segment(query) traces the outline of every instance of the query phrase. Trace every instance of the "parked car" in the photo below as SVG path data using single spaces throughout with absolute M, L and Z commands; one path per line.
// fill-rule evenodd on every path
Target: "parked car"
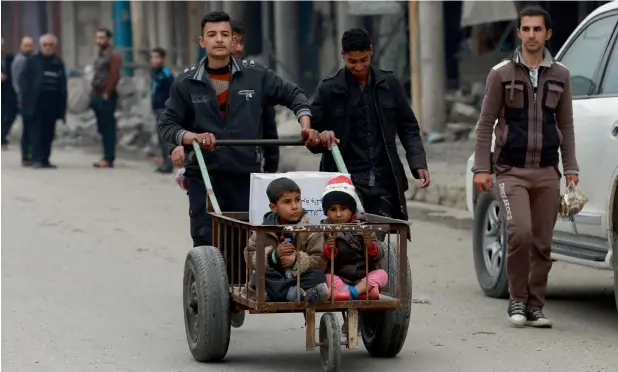
M 559 218 L 555 226 L 552 248 L 552 259 L 593 268 L 614 271 L 614 285 L 618 305 L 618 1 L 613 1 L 596 9 L 578 26 L 555 57 L 570 70 L 573 94 L 573 110 L 577 158 L 580 168 L 580 187 L 589 196 L 589 201 L 582 211 L 574 217 L 574 222 Z M 501 206 L 495 193 L 481 193 L 474 189 L 472 168 L 474 160 L 474 154 L 468 159 L 466 184 L 468 209 L 474 216 L 473 248 L 475 266 L 479 285 L 487 296 L 499 298 L 508 298 L 508 291 L 505 262 L 506 256 L 506 231 L 504 219 L 500 212 Z M 562 181 L 562 193 L 566 190 Z

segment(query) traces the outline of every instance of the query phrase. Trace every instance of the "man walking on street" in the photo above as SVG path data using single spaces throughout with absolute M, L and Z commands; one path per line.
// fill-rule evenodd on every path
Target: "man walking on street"
M 18 106 L 17 109 L 19 109 L 19 102 L 21 102 L 21 97 L 19 85 L 20 78 L 27 60 L 34 53 L 34 40 L 30 37 L 27 36 L 21 39 L 20 51 L 15 58 L 11 68 L 12 80 L 12 84 L 16 94 Z M 31 141 L 31 131 L 32 123 L 28 122 L 22 115 L 22 128 L 21 143 L 22 161 L 26 166 L 29 165 L 32 156 Z
M 338 142 L 344 160 L 365 210 L 369 213 L 407 220 L 407 209 L 404 193 L 409 187 L 405 171 L 397 151 L 396 136 L 398 136 L 406 152 L 407 162 L 414 177 L 421 180 L 421 188 L 429 187 L 430 182 L 425 154 L 418 123 L 398 79 L 391 73 L 370 65 L 373 51 L 368 32 L 362 29 L 354 28 L 344 32 L 342 39 L 342 55 L 346 66 L 334 75 L 323 80 L 319 85 L 312 103 L 312 127 L 321 132 L 322 141 L 329 146 Z M 332 172 L 337 171 L 333 157 L 326 149 L 317 147 L 311 151 L 323 153 L 319 171 Z
M 1 74 L 2 78 L 1 85 L 2 89 L 1 91 L 2 95 L 1 102 L 2 107 L 1 138 L 1 145 L 3 149 L 6 149 L 8 145 L 8 138 L 9 133 L 17 114 L 18 108 L 16 94 L 12 82 L 12 73 L 11 68 L 15 58 L 11 53 L 5 53 L 4 46 L 4 40 L 2 37 L 2 53 Z
M 560 153 L 567 184 L 578 183 L 578 165 L 576 161 L 570 74 L 567 68 L 554 60 L 545 46 L 553 33 L 549 14 L 540 7 L 527 7 L 520 12 L 517 23 L 518 35 L 522 42 L 512 57 L 493 67 L 487 78 L 484 101 L 477 127 L 474 173 L 474 184 L 480 191 L 487 192 L 492 190 L 492 166 L 496 177 L 497 191 L 503 205 L 502 212 L 506 220 L 508 237 L 507 275 L 509 284 L 510 300 L 507 312 L 510 322 L 516 326 L 552 327 L 552 323 L 543 313 L 548 276 L 552 263 L 550 256 L 553 231 L 559 209 L 560 175 L 558 168 Z M 493 157 L 490 152 L 493 132 L 496 119 L 495 133 L 496 139 Z
M 190 228 L 194 246 L 212 246 L 212 218 L 207 214 L 205 186 L 191 144 L 196 140 L 202 149 L 211 150 L 203 154 L 209 171 L 214 193 L 223 211 L 247 211 L 249 207 L 250 173 L 261 171 L 262 157 L 258 146 L 227 147 L 215 148 L 217 139 L 262 139 L 263 135 L 260 123 L 263 103 L 271 105 L 281 104 L 291 109 L 296 115 L 301 125 L 302 132 L 308 143 L 319 145 L 317 134 L 310 126 L 310 105 L 302 90 L 292 83 L 284 81 L 272 71 L 253 61 L 244 60 L 240 61 L 231 55 L 232 47 L 232 30 L 229 17 L 225 12 L 215 11 L 206 15 L 201 23 L 200 45 L 206 49 L 207 55 L 198 65 L 187 69 L 175 79 L 166 108 L 158 120 L 159 131 L 163 139 L 175 145 L 185 145 L 188 152 L 185 162 L 187 191 L 190 207 Z M 237 283 L 244 281 L 245 268 L 232 272 L 228 265 L 228 279 Z M 243 311 L 235 313 L 241 319 L 233 320 L 236 325 L 242 324 Z M 231 240 L 244 239 L 234 235 Z M 227 250 L 229 256 L 232 250 Z
M 164 49 L 158 47 L 151 50 L 151 63 L 152 67 L 151 76 L 152 85 L 151 94 L 152 109 L 157 121 L 161 114 L 165 109 L 165 101 L 169 98 L 171 86 L 174 80 L 173 72 L 164 65 L 166 54 Z M 170 149 L 167 143 L 159 136 L 159 145 L 161 153 L 161 158 L 162 162 L 156 171 L 160 173 L 171 173 L 173 169 L 170 157 Z
M 57 120 L 65 121 L 67 102 L 67 80 L 63 61 L 55 55 L 57 43 L 56 37 L 50 33 L 40 37 L 40 52 L 27 59 L 19 80 L 19 90 L 22 96 L 22 118 L 31 124 L 31 131 L 32 167 L 40 169 L 57 168 L 49 161 Z
M 91 105 L 96 117 L 98 133 L 101 135 L 103 151 L 103 159 L 92 164 L 96 168 L 112 168 L 114 164 L 116 149 L 117 123 L 115 117 L 116 106 L 118 98 L 116 88 L 120 78 L 120 71 L 122 60 L 120 54 L 115 51 L 111 43 L 112 33 L 109 29 L 102 28 L 96 31 L 96 40 L 99 50 L 99 56 L 94 62 L 94 76 L 92 82 L 92 96 Z

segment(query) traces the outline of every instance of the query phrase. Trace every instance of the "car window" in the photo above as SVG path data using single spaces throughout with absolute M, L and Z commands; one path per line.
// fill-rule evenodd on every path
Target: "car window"
M 610 38 L 618 20 L 618 15 L 613 15 L 593 22 L 586 27 L 576 38 L 570 45 L 559 61 L 566 66 L 570 71 L 572 84 L 572 95 L 577 96 L 588 95 L 595 87 L 595 75 L 598 66 L 607 47 Z
M 615 42 L 613 49 L 610 56 L 604 78 L 602 83 L 601 90 L 601 94 L 618 94 L 618 42 Z

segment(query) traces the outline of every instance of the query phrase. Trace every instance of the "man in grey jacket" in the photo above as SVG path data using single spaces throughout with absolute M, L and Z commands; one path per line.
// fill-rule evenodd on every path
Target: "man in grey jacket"
M 27 58 L 33 54 L 34 48 L 34 43 L 31 37 L 27 36 L 21 39 L 20 52 L 16 55 L 11 68 L 12 78 L 12 83 L 16 93 L 19 95 L 20 94 L 19 87 L 19 79 L 22 72 L 26 63 Z
M 263 104 L 284 105 L 294 111 L 301 125 L 301 130 L 309 145 L 319 145 L 317 132 L 310 128 L 310 104 L 302 90 L 294 84 L 283 80 L 272 71 L 267 69 L 251 60 L 237 60 L 231 55 L 232 45 L 232 30 L 229 17 L 226 13 L 218 11 L 207 14 L 202 21 L 200 43 L 207 51 L 207 55 L 198 65 L 187 69 L 175 78 L 165 110 L 159 118 L 158 127 L 161 137 L 171 144 L 185 146 L 185 173 L 190 206 L 190 225 L 194 246 L 212 245 L 212 219 L 207 215 L 205 187 L 191 145 L 196 140 L 202 149 L 212 150 L 204 154 L 214 191 L 222 210 L 229 211 L 248 211 L 249 201 L 250 173 L 261 171 L 261 150 L 257 147 L 227 147 L 215 148 L 216 139 L 261 139 L 263 135 L 260 123 Z M 241 278 L 235 278 L 237 284 Z

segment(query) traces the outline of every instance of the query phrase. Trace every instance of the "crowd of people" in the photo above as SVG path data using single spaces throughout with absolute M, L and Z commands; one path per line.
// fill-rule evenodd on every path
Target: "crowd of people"
M 22 130 L 20 145 L 22 166 L 37 169 L 53 169 L 58 168 L 50 159 L 57 121 L 65 122 L 67 107 L 67 73 L 63 61 L 57 54 L 58 39 L 52 34 L 45 34 L 39 38 L 39 48 L 35 53 L 33 39 L 27 36 L 22 39 L 19 53 L 15 56 L 4 52 L 4 39 L 2 45 L 2 148 L 7 149 L 10 132 L 17 115 L 21 116 Z M 115 116 L 117 97 L 116 87 L 120 78 L 121 55 L 114 51 L 111 41 L 112 32 L 101 27 L 96 33 L 96 41 L 98 48 L 98 56 L 93 62 L 94 72 L 90 95 L 90 107 L 96 116 L 97 128 L 102 140 L 103 148 L 102 160 L 92 163 L 95 168 L 110 168 L 114 165 L 116 146 L 116 121 Z

